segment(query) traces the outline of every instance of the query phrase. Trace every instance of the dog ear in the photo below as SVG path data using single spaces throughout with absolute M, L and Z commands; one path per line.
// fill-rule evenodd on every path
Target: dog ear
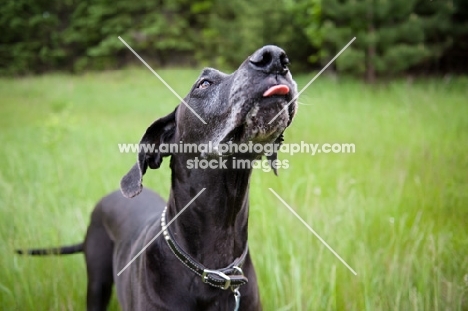
M 277 160 L 277 152 L 273 152 L 272 154 L 266 156 L 273 171 L 276 176 L 278 176 L 277 169 L 274 165 L 271 164 L 275 163 L 273 161 Z M 284 141 L 283 133 L 281 133 L 279 137 L 275 140 L 274 145 L 274 150 L 279 150 L 279 149 L 281 146 L 283 141 Z
M 131 198 L 139 194 L 142 190 L 142 179 L 148 167 L 152 169 L 156 169 L 160 167 L 163 157 L 171 155 L 168 153 L 163 153 L 159 151 L 159 146 L 162 144 L 168 144 L 172 142 L 176 127 L 176 109 L 170 114 L 157 120 L 148 127 L 139 144 L 139 151 L 137 159 L 137 162 L 122 179 L 120 184 L 122 193 L 126 198 Z

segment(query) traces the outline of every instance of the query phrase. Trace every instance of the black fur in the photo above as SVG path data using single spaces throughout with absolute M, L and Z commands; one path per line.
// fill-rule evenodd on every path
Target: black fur
M 252 168 L 237 169 L 232 166 L 233 158 L 252 161 L 261 158 L 262 154 L 228 154 L 221 157 L 215 152 L 169 154 L 160 152 L 147 153 L 142 150 L 138 155 L 137 162 L 122 180 L 121 189 L 106 196 L 97 204 L 92 214 L 84 243 L 75 246 L 45 250 L 29 250 L 27 254 L 38 255 L 72 253 L 83 250 L 86 258 L 88 279 L 87 306 L 89 311 L 106 310 L 110 298 L 112 283 L 116 284 L 118 298 L 123 310 L 234 310 L 234 297 L 232 291 L 215 288 L 206 284 L 175 257 L 162 237 L 157 239 L 118 277 L 117 273 L 146 245 L 161 231 L 160 216 L 166 204 L 168 222 L 203 189 L 207 189 L 170 226 L 171 233 L 180 246 L 191 256 L 208 268 L 215 269 L 227 266 L 242 254 L 247 242 L 249 202 L 249 183 Z M 296 85 L 286 67 L 287 56 L 279 47 L 267 46 L 257 51 L 232 74 L 228 75 L 209 68 L 204 70 L 184 100 L 208 123 L 203 124 L 184 104 L 180 104 L 171 114 L 156 121 L 147 129 L 140 143 L 159 146 L 163 143 L 179 142 L 201 144 L 211 141 L 214 145 L 229 141 L 240 143 L 251 141 L 255 143 L 282 143 L 282 133 L 291 122 L 297 108 L 295 100 L 287 109 L 283 109 L 297 94 Z M 172 172 L 170 196 L 167 203 L 155 193 L 142 187 L 142 179 L 148 168 L 157 170 L 166 156 L 170 156 L 170 167 Z M 255 271 L 249 254 L 242 268 L 249 282 L 240 288 L 241 298 L 240 310 L 261 310 L 261 306 Z M 195 158 L 226 160 L 226 169 L 187 169 L 187 163 Z M 282 96 L 263 97 L 264 91 L 277 84 L 287 85 L 291 91 L 286 95 Z M 281 115 L 271 124 L 267 124 L 277 113 Z M 273 154 L 268 158 L 276 159 L 277 155 Z

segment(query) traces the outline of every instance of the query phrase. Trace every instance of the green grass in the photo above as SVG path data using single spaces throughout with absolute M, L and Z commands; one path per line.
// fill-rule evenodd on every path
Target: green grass
M 264 310 L 468 310 L 468 100 L 467 78 L 417 81 L 411 85 L 402 80 L 372 87 L 353 80 L 334 81 L 322 76 L 301 97 L 299 111 L 293 124 L 285 134 L 286 142 L 331 143 L 355 143 L 355 154 L 280 155 L 280 159 L 288 159 L 291 168 L 280 170 L 278 178 L 259 169 L 254 172 L 251 185 L 250 245 L 259 278 Z M 147 69 L 98 73 L 81 76 L 51 75 L 29 78 L 0 80 L 0 267 L 0 310 L 84 310 L 86 278 L 84 260 L 81 255 L 37 258 L 20 257 L 14 254 L 16 247 L 49 246 L 73 243 L 83 240 L 91 209 L 100 197 L 117 188 L 121 178 L 135 161 L 135 154 L 119 154 L 117 144 L 123 142 L 136 143 L 148 125 L 155 119 L 172 111 L 178 101 Z M 353 276 L 290 212 L 267 188 L 272 188 L 301 215 L 358 274 Z M 159 72 L 180 94 L 185 94 L 198 75 L 198 70 L 168 70 Z M 166 160 L 162 169 L 148 173 L 144 184 L 168 197 L 170 172 Z M 296 77 L 300 87 L 308 82 L 311 76 Z M 119 310 L 114 296 L 111 310 Z

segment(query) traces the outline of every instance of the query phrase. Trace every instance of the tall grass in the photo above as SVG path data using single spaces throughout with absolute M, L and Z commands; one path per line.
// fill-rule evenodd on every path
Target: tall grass
M 355 143 L 355 154 L 278 155 L 290 163 L 289 169 L 280 170 L 277 179 L 272 172 L 255 171 L 251 182 L 250 246 L 259 279 L 264 310 L 468 310 L 468 100 L 467 78 L 418 81 L 410 84 L 402 80 L 372 87 L 353 80 L 335 81 L 322 76 L 302 95 L 296 119 L 285 135 L 286 142 L 331 143 Z M 13 253 L 17 247 L 62 245 L 82 241 L 91 209 L 101 196 L 117 188 L 120 179 L 135 161 L 135 154 L 119 154 L 117 144 L 137 142 L 145 129 L 153 120 L 170 112 L 178 103 L 177 99 L 146 70 L 127 70 L 78 76 L 52 75 L 30 78 L 0 80 L 0 239 L 0 310 L 82 310 L 85 306 L 86 281 L 84 260 L 81 255 L 40 258 L 19 257 Z M 357 273 L 356 277 L 296 219 L 268 189 L 272 187 Z M 191 70 L 167 70 L 159 73 L 183 96 L 199 73 Z M 166 160 L 162 169 L 147 173 L 144 184 L 168 197 L 170 172 Z M 300 87 L 308 82 L 311 76 L 296 77 Z M 110 309 L 119 310 L 115 296 Z

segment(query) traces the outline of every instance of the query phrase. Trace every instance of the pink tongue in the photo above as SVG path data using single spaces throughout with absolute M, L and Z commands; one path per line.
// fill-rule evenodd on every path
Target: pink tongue
M 275 85 L 267 90 L 263 93 L 263 97 L 266 97 L 274 95 L 285 95 L 289 93 L 289 87 L 285 85 Z

